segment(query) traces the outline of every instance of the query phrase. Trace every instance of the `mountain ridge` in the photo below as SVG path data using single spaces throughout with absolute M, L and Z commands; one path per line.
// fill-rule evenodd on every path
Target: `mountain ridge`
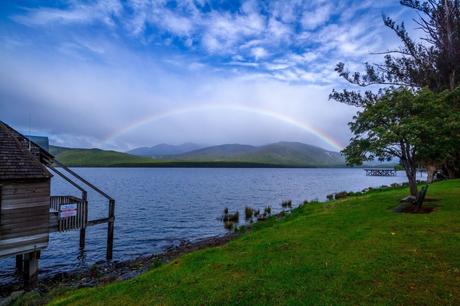
M 227 144 L 209 147 L 173 156 L 169 156 L 169 159 L 187 161 L 239 162 L 255 162 L 259 163 L 298 166 L 310 166 L 314 167 L 321 166 L 334 166 L 345 165 L 345 161 L 340 153 L 326 150 L 322 148 L 308 144 L 297 142 L 288 142 L 284 141 L 260 146 L 256 146 L 236 144 Z
M 206 147 L 179 154 L 152 156 L 154 157 L 139 156 L 111 150 L 70 148 L 50 146 L 50 152 L 55 155 L 57 159 L 68 166 L 95 167 L 164 167 L 168 166 L 175 167 L 278 167 L 340 167 L 345 166 L 345 162 L 340 153 L 326 150 L 317 146 L 296 142 L 278 142 L 260 146 L 237 144 L 226 144 Z
M 204 145 L 188 142 L 190 143 L 185 143 L 178 145 L 174 145 L 163 143 L 150 147 L 140 147 L 132 149 L 126 152 L 127 153 L 133 155 L 147 157 L 159 157 L 169 155 L 174 155 L 184 153 L 206 147 L 206 145 Z

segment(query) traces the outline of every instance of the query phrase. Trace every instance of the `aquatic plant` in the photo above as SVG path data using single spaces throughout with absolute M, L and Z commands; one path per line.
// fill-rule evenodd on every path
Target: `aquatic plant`
M 284 200 L 281 204 L 282 208 L 292 208 L 292 200 L 286 200 L 285 202 Z
M 271 214 L 272 210 L 271 206 L 268 206 L 264 208 L 264 214 L 272 215 Z
M 231 221 L 224 221 L 224 228 L 228 230 L 232 230 L 235 224 L 235 222 Z
M 239 213 L 238 211 L 234 213 L 227 213 L 223 215 L 221 219 L 222 219 L 223 222 L 239 222 Z
M 255 211 L 253 208 L 246 206 L 245 209 L 245 216 L 246 220 L 252 219 L 253 216 Z

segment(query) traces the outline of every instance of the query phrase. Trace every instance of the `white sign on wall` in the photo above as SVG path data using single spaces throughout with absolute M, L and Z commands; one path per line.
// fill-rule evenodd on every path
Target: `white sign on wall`
M 77 215 L 77 204 L 63 204 L 61 205 L 60 206 L 60 210 L 59 214 L 60 218 L 62 218 L 73 217 Z

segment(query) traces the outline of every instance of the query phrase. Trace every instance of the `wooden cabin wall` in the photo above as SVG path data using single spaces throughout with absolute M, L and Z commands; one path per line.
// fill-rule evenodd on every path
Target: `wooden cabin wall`
M 5 182 L 0 182 L 0 257 L 10 256 L 23 253 L 30 252 L 47 247 L 49 239 L 49 216 L 50 194 L 50 179 L 37 181 Z

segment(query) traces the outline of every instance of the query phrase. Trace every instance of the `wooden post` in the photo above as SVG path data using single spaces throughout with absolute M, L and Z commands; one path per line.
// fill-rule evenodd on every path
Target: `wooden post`
M 31 252 L 24 255 L 24 269 L 23 273 L 24 281 L 24 286 L 26 290 L 28 290 L 32 289 L 37 286 L 38 276 L 38 272 L 39 266 L 38 262 L 40 255 L 39 251 L 33 251 L 35 252 Z
M 107 261 L 112 259 L 113 251 L 114 228 L 115 210 L 115 202 L 112 198 L 109 201 L 109 215 L 108 224 L 107 245 L 107 250 L 106 257 Z
M 21 272 L 22 274 L 23 270 L 23 256 L 21 253 L 20 255 L 16 255 L 16 270 L 17 272 Z
M 86 229 L 86 225 L 88 217 L 88 212 L 87 197 L 87 193 L 86 191 L 82 191 L 82 200 L 84 201 L 85 209 L 84 214 L 85 214 L 84 218 L 84 222 L 83 226 L 80 230 L 80 240 L 79 247 L 80 245 L 80 250 L 84 250 L 85 246 Z

